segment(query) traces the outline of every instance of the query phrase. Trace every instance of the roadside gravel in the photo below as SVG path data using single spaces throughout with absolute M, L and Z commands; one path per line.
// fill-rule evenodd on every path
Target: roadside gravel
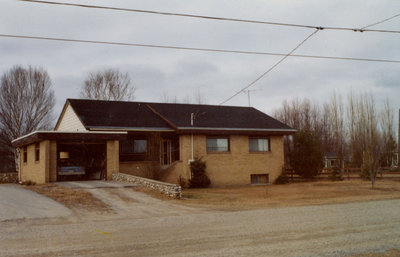
M 20 223 L 12 222 L 0 222 L 0 256 L 343 256 L 371 252 L 381 252 L 391 249 L 400 249 L 400 200 L 387 200 L 356 203 L 283 208 L 230 212 L 205 211 L 193 209 L 175 213 L 166 211 L 163 215 L 164 208 L 160 205 L 159 214 L 149 211 L 147 217 L 144 209 L 141 216 L 130 216 L 98 220 L 88 217 L 84 219 L 26 220 Z

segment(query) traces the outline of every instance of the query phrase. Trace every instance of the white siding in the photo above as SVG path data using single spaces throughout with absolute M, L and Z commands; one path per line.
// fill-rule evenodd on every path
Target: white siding
M 59 124 L 57 128 L 56 127 L 56 131 L 87 131 L 80 120 L 79 119 L 74 111 L 69 104 L 68 104 Z

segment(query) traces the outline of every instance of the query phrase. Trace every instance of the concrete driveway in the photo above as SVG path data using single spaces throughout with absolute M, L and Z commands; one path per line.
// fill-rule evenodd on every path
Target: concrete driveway
M 74 181 L 56 182 L 55 184 L 62 187 L 69 188 L 85 189 L 104 188 L 119 188 L 132 187 L 137 186 L 134 184 L 124 183 L 113 181 L 91 180 L 93 181 Z
M 67 216 L 71 214 L 70 210 L 64 206 L 53 200 L 42 195 L 36 193 L 32 191 L 23 189 L 20 185 L 5 184 L 0 186 L 0 221 L 28 218 L 28 219 L 39 218 L 49 218 Z

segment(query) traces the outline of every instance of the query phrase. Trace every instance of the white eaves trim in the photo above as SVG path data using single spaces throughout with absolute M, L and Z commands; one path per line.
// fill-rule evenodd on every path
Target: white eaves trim
M 110 131 L 110 133 L 113 131 L 132 131 L 155 132 L 173 132 L 176 131 L 172 129 L 160 128 L 155 128 L 137 127 L 138 128 L 132 127 L 89 127 L 87 128 L 91 131 Z
M 19 140 L 30 136 L 37 133 L 43 133 L 60 134 L 119 134 L 123 135 L 127 134 L 127 132 L 121 131 L 116 132 L 108 131 L 35 131 L 20 137 L 11 141 L 12 143 Z

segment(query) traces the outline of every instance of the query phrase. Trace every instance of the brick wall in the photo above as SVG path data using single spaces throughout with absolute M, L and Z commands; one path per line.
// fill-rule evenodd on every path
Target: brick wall
M 107 160 L 106 177 L 107 181 L 112 179 L 112 174 L 115 172 L 119 172 L 119 141 L 117 140 L 110 140 L 108 141 L 107 142 L 107 151 L 106 149 L 107 155 Z
M 23 146 L 20 150 L 20 173 L 22 182 L 29 181 L 34 182 L 38 184 L 43 184 L 49 182 L 49 171 L 50 167 L 48 166 L 50 161 L 49 158 L 49 153 L 48 155 L 50 145 L 50 141 L 46 140 L 39 143 L 40 149 L 40 155 L 39 161 L 35 161 L 35 144 L 31 144 L 27 146 L 27 160 L 25 163 L 23 159 L 24 155 L 24 151 Z
M 234 135 L 230 136 L 230 151 L 226 153 L 207 153 L 206 148 L 206 135 L 193 135 L 194 149 L 194 158 L 202 158 L 206 163 L 207 167 L 206 172 L 210 178 L 212 187 L 236 185 L 247 185 L 251 183 L 251 174 L 268 174 L 270 184 L 280 175 L 284 163 L 283 140 L 283 136 L 270 136 L 271 151 L 267 152 L 249 152 L 249 137 L 245 135 Z M 173 163 L 168 169 L 162 170 L 160 180 L 170 183 L 179 183 L 179 178 L 183 178 L 187 183 L 190 178 L 191 174 L 188 161 L 192 159 L 192 139 L 191 135 L 180 135 L 180 161 Z M 131 163 L 120 163 L 120 172 L 142 177 L 150 177 L 146 163 L 142 162 L 133 162 Z
M 283 142 L 282 136 L 270 136 L 271 151 L 267 152 L 260 152 L 254 153 L 249 152 L 248 136 L 244 135 L 233 135 L 229 137 L 230 141 L 230 152 L 207 153 L 206 148 L 206 135 L 194 135 L 194 154 L 195 158 L 202 158 L 206 163 L 207 167 L 206 171 L 211 181 L 211 186 L 215 187 L 231 185 L 245 185 L 251 183 L 250 174 L 269 174 L 269 182 L 273 182 L 280 174 L 284 163 Z M 185 179 L 190 179 L 190 171 L 188 162 L 191 158 L 192 152 L 191 139 L 191 135 L 181 135 L 180 140 L 181 159 L 184 166 L 180 173 Z

